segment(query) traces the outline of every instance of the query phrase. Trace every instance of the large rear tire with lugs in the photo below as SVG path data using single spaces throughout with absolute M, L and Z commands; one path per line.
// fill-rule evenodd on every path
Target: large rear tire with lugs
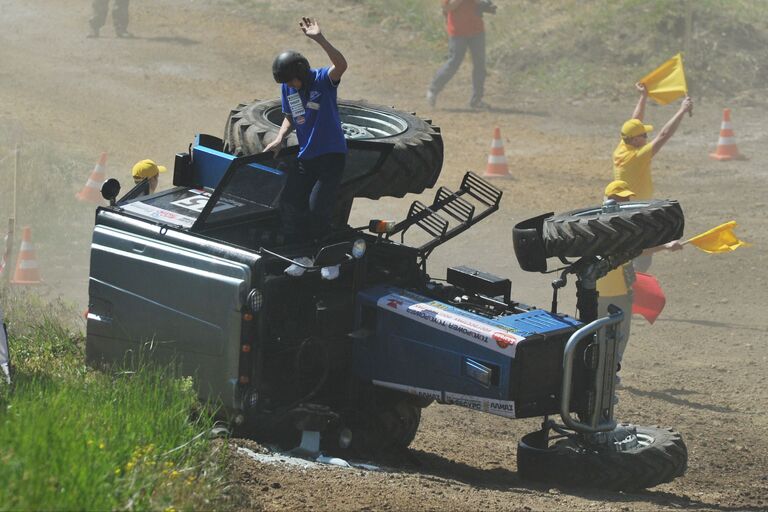
M 340 188 L 340 201 L 349 200 L 354 197 L 376 199 L 387 196 L 402 197 L 408 193 L 419 193 L 435 184 L 443 164 L 443 142 L 440 129 L 426 119 L 388 107 L 359 101 L 338 100 L 339 112 L 343 130 L 348 141 L 363 141 L 364 147 L 349 156 Z M 224 136 L 224 151 L 240 156 L 260 153 L 266 145 L 274 139 L 284 118 L 280 100 L 255 101 L 251 103 L 241 104 L 231 111 L 226 124 Z M 286 142 L 290 147 L 298 143 L 293 133 Z
M 650 201 L 621 203 L 616 211 L 606 212 L 600 207 L 580 209 L 552 216 L 544 220 L 542 234 L 546 257 L 570 257 L 609 256 L 621 254 L 640 254 L 643 250 L 678 239 L 682 236 L 684 227 L 684 215 L 678 202 L 673 200 L 654 200 Z
M 617 450 L 610 446 L 600 448 L 578 442 L 575 438 L 568 437 L 560 440 L 551 446 L 541 446 L 541 432 L 534 432 L 523 437 L 518 445 L 517 462 L 518 474 L 524 479 L 567 486 L 599 488 L 613 490 L 634 490 L 648 488 L 671 481 L 684 474 L 687 468 L 687 448 L 680 434 L 671 429 L 638 426 L 629 428 L 636 437 L 636 445 L 622 450 Z

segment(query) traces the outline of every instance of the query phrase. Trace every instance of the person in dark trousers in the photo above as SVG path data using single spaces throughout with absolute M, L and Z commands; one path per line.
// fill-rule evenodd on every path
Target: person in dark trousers
M 470 108 L 477 109 L 489 108 L 487 104 L 482 101 L 486 76 L 485 57 L 485 31 L 483 17 L 483 12 L 496 13 L 496 6 L 489 0 L 441 0 L 446 23 L 446 30 L 449 36 L 449 58 L 436 73 L 429 87 L 426 95 L 428 103 L 433 108 L 436 104 L 437 96 L 456 73 L 460 66 L 468 48 L 471 54 L 473 66 L 472 75 L 472 94 L 469 104 Z
M 115 32 L 118 38 L 130 38 L 134 36 L 127 30 L 129 19 L 129 0 L 112 0 L 113 4 L 112 13 L 112 19 Z M 88 35 L 89 38 L 98 38 L 100 34 L 100 29 L 105 25 L 109 8 L 109 0 L 93 0 L 92 6 L 93 10 L 93 15 L 90 20 L 90 31 Z
M 297 168 L 289 172 L 283 198 L 286 211 L 286 241 L 319 240 L 329 234 L 334 204 L 346 161 L 347 147 L 341 124 L 337 101 L 337 88 L 347 67 L 347 60 L 323 35 L 317 21 L 304 17 L 299 25 L 305 35 L 319 44 L 330 58 L 331 66 L 311 69 L 307 59 L 296 51 L 286 51 L 278 55 L 273 62 L 273 74 L 275 81 L 282 84 L 281 95 L 284 118 L 275 140 L 265 147 L 265 151 L 273 151 L 277 156 L 287 135 L 295 128 L 299 146 Z M 338 276 L 338 266 L 322 268 L 322 276 L 328 280 Z M 305 269 L 296 265 L 292 265 L 285 270 L 289 275 L 300 276 Z M 298 258 L 299 263 L 308 265 L 312 263 L 309 258 Z

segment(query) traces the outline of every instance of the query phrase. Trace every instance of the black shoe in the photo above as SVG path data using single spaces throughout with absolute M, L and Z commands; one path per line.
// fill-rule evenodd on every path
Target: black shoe
M 116 32 L 116 36 L 119 38 L 134 38 L 135 36 L 131 33 L 125 30 L 121 30 Z
M 86 37 L 89 38 L 99 38 L 99 29 L 95 29 L 91 28 L 91 29 Z

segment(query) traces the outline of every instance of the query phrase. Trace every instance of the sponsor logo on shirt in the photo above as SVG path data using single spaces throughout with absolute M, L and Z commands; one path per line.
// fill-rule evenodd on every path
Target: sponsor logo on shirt
M 321 92 L 316 90 L 312 90 L 310 93 L 310 100 L 313 101 L 319 99 L 322 94 Z
M 288 95 L 288 100 L 291 111 L 293 116 L 297 118 L 305 114 L 305 110 L 298 92 Z

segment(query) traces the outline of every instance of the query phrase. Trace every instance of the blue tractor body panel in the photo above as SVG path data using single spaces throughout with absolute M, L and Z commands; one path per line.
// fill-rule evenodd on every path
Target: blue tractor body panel
M 358 326 L 370 335 L 361 337 L 355 345 L 355 366 L 359 377 L 374 384 L 444 402 L 511 417 L 539 415 L 542 410 L 557 412 L 560 382 L 560 358 L 550 358 L 555 349 L 561 353 L 567 338 L 583 324 L 573 318 L 535 309 L 515 314 L 489 318 L 398 288 L 379 286 L 358 293 Z M 556 362 L 546 367 L 533 363 L 535 359 L 545 364 L 547 357 Z M 538 375 L 526 375 L 527 368 L 537 368 Z M 527 358 L 525 367 L 519 362 Z

